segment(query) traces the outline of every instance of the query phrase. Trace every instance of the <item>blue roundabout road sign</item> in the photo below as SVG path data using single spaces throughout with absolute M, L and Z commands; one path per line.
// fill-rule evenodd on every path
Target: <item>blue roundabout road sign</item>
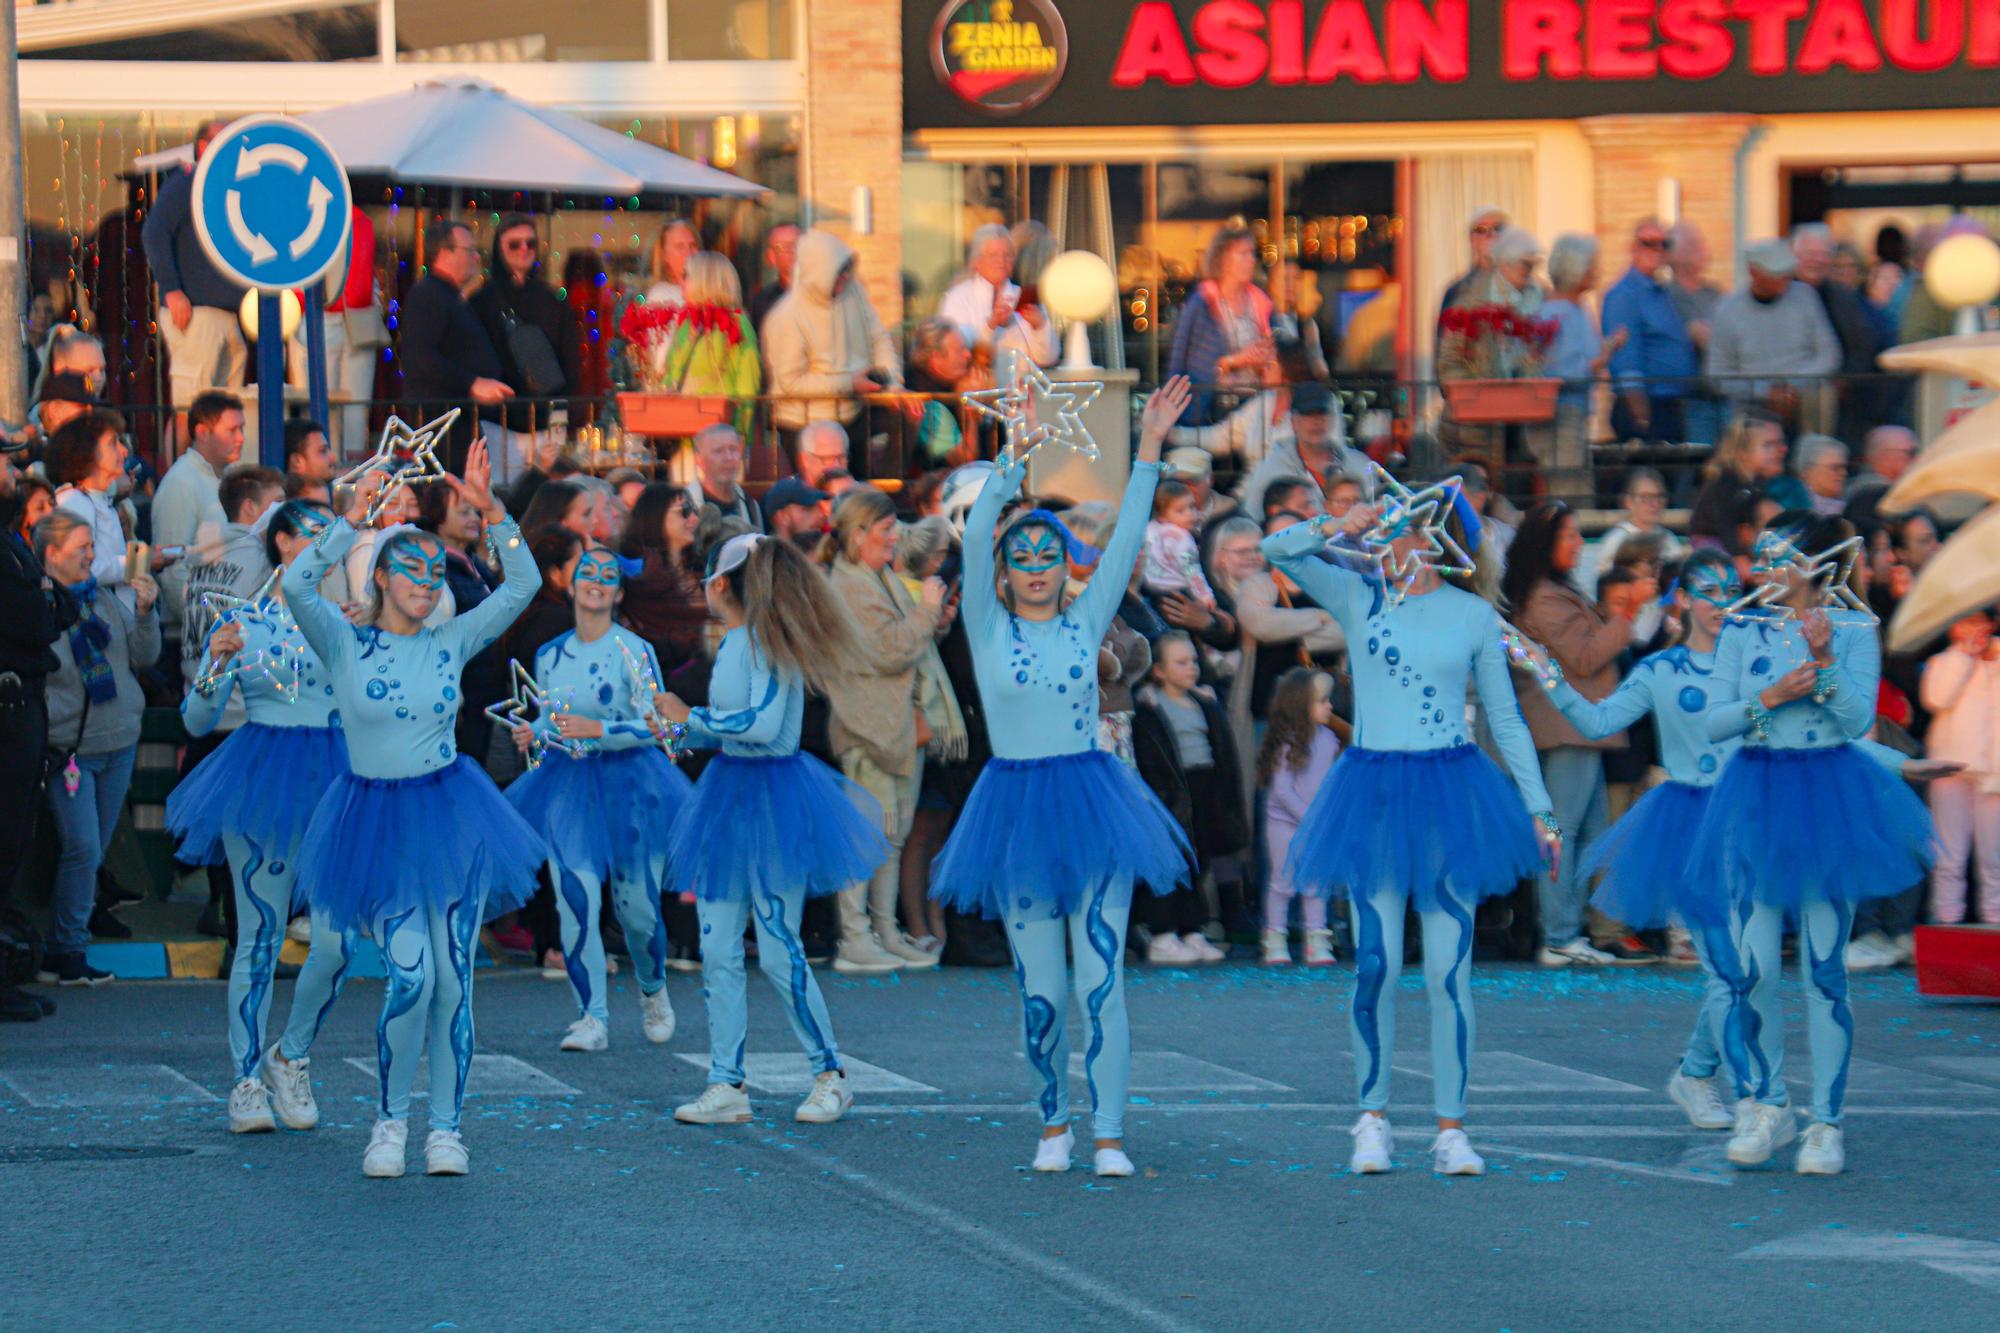
M 246 285 L 269 292 L 310 285 L 347 257 L 353 196 L 344 170 L 333 150 L 316 132 L 290 117 L 260 114 L 235 121 L 214 138 L 198 164 L 193 183 L 193 211 L 199 240 L 221 270 Z

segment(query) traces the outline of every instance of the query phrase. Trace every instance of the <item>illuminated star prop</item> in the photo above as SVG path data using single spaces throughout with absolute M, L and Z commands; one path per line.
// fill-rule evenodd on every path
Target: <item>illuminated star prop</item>
M 334 480 L 334 487 L 352 487 L 372 471 L 386 473 L 387 481 L 372 500 L 364 518 L 364 525 L 372 525 L 396 491 L 412 482 L 440 480 L 447 475 L 436 454 L 436 448 L 443 440 L 460 414 L 460 409 L 456 408 L 414 430 L 398 417 L 392 415 L 385 425 L 375 453 L 354 468 Z
M 1562 670 L 1556 662 L 1511 624 L 1503 620 L 1499 632 L 1501 643 L 1511 661 L 1529 671 L 1545 689 L 1552 690 L 1564 681 Z
M 1729 616 L 1773 620 L 1796 620 L 1799 611 L 1783 602 L 1789 581 L 1775 576 L 1790 570 L 1811 584 L 1814 593 L 1813 606 L 1829 611 L 1846 612 L 1874 624 L 1879 622 L 1868 602 L 1853 590 L 1852 573 L 1865 548 L 1865 540 L 1857 534 L 1811 557 L 1801 552 L 1787 535 L 1769 530 L 1760 535 L 1753 550 L 1752 572 L 1765 577 L 1728 608 Z
M 1360 542 L 1372 562 L 1378 567 L 1389 605 L 1399 605 L 1425 568 L 1435 569 L 1440 575 L 1468 575 L 1475 571 L 1475 563 L 1446 528 L 1446 519 L 1454 506 L 1461 486 L 1457 478 L 1447 478 L 1416 492 L 1401 483 L 1378 465 L 1370 464 L 1380 497 L 1375 521 L 1360 535 Z M 1423 544 L 1400 557 L 1394 549 L 1395 541 L 1412 535 Z
M 640 717 L 669 759 L 678 758 L 686 733 L 685 725 L 671 722 L 658 713 L 653 702 L 655 695 L 663 691 L 648 663 L 642 655 L 636 654 L 620 639 L 618 644 L 635 698 L 640 710 Z
M 1024 460 L 1045 444 L 1058 442 L 1094 461 L 1100 456 L 1097 446 L 1081 416 L 1104 390 L 1102 381 L 1054 382 L 1040 366 L 1022 367 L 1017 360 L 1014 378 L 1008 385 L 965 393 L 962 398 L 974 411 L 1001 424 L 1003 439 L 1000 461 L 1003 467 Z
M 238 652 L 222 667 L 211 666 L 194 679 L 193 688 L 205 697 L 231 679 L 260 673 L 284 702 L 294 702 L 298 696 L 305 644 L 289 611 L 274 597 L 282 571 L 275 571 L 247 598 L 217 591 L 200 595 L 203 608 L 211 617 L 209 634 L 227 624 L 267 626 L 273 639 L 270 647 Z
M 557 711 L 562 705 L 541 686 L 531 672 L 516 659 L 509 659 L 511 695 L 483 709 L 485 716 L 510 732 L 518 725 L 531 726 L 544 715 Z M 547 749 L 552 748 L 573 756 L 579 752 L 576 744 L 559 737 L 545 737 L 536 729 L 525 758 L 530 769 L 538 767 Z

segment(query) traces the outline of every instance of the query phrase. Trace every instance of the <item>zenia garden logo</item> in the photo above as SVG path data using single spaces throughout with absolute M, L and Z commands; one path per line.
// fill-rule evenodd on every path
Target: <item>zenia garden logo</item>
M 938 79 L 971 106 L 994 115 L 1013 115 L 1038 105 L 1059 85 L 1068 61 L 1067 31 L 1051 0 L 948 0 L 934 25 L 931 43 L 932 63 Z

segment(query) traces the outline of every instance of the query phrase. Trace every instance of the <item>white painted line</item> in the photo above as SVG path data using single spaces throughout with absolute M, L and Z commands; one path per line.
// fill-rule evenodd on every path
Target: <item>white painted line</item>
M 223 1099 L 164 1064 L 133 1064 L 36 1068 L 0 1072 L 0 1080 L 36 1108 L 107 1107 L 150 1107 L 166 1104 L 195 1104 L 219 1102 Z
M 1129 1103 L 1129 1114 L 1235 1114 L 1278 1113 L 1352 1116 L 1356 1109 L 1350 1102 L 1224 1102 L 1203 1100 L 1183 1102 L 1142 1101 Z M 856 1102 L 854 1115 L 996 1115 L 1039 1114 L 1038 1106 L 1025 1102 L 887 1103 Z M 1476 1125 L 1483 1116 L 1510 1113 L 1586 1112 L 1591 1115 L 1608 1114 L 1672 1115 L 1677 1121 L 1681 1114 L 1672 1107 L 1517 1105 L 1474 1105 L 1469 1110 Z M 2000 1118 L 2000 1109 L 1949 1107 L 1847 1107 L 1845 1117 Z M 1428 1119 L 1434 1112 L 1425 1104 L 1396 1104 L 1389 1109 L 1398 1118 Z M 1558 1127 L 1564 1132 L 1622 1135 L 1628 1132 L 1612 1126 L 1579 1125 Z M 1705 1133 L 1688 1128 L 1670 1131 L 1650 1131 L 1663 1138 Z M 1492 1126 L 1502 1132 L 1515 1132 L 1515 1125 Z
M 1163 1051 L 1134 1051 L 1128 1090 L 1139 1093 L 1238 1091 L 1294 1092 L 1292 1087 L 1180 1053 Z M 1085 1055 L 1073 1049 L 1070 1059 L 1070 1073 L 1073 1079 L 1085 1078 Z
M 1982 1080 L 1989 1084 L 2000 1085 L 2000 1056 L 1938 1056 L 1927 1058 L 1923 1063 L 1971 1079 Z M 1982 1091 L 1992 1092 L 1996 1088 L 1983 1086 Z
M 757 1090 L 777 1095 L 802 1095 L 811 1090 L 815 1076 L 807 1057 L 801 1053 L 746 1054 L 744 1063 L 745 1083 Z M 841 1058 L 848 1076 L 849 1090 L 857 1094 L 878 1093 L 916 1094 L 937 1093 L 941 1090 L 844 1053 Z M 682 1062 L 706 1070 L 711 1062 L 706 1054 L 683 1052 L 676 1055 Z
M 1859 1058 L 1850 1058 L 1847 1088 L 1850 1094 L 1945 1095 L 1970 1093 L 1992 1095 L 1994 1088 Z M 1797 1057 L 1787 1050 L 1786 1067 L 1786 1083 L 1798 1087 L 1809 1087 L 1811 1083 L 1810 1054 L 1804 1051 Z
M 1643 1094 L 1651 1091 L 1636 1085 L 1505 1051 L 1476 1051 L 1472 1055 L 1468 1092 L 1606 1092 Z M 1419 1051 L 1402 1052 L 1392 1063 L 1397 1072 L 1428 1079 L 1432 1076 L 1428 1055 Z
M 1728 1187 L 1734 1185 L 1734 1176 L 1704 1174 L 1686 1169 L 1636 1163 L 1601 1157 L 1541 1151 L 1531 1151 L 1482 1141 L 1477 1146 L 1482 1153 L 1599 1168 L 1623 1174 L 1644 1176 L 1685 1183 Z M 1508 1133 L 1516 1132 L 1510 1126 Z
M 1847 1263 L 1904 1263 L 1917 1265 L 1991 1289 L 2000 1290 L 2000 1245 L 1989 1241 L 1913 1233 L 1872 1232 L 1819 1229 L 1758 1245 L 1736 1256 L 1740 1259 L 1771 1259 L 1820 1260 Z
M 581 1095 L 579 1090 L 545 1073 L 533 1065 L 509 1055 L 474 1053 L 465 1091 L 466 1098 L 517 1096 L 571 1097 Z M 374 1057 L 350 1057 L 344 1062 L 367 1075 L 371 1082 L 379 1079 L 379 1065 Z M 428 1055 L 414 1085 L 413 1097 L 427 1097 L 429 1088 L 429 1060 Z

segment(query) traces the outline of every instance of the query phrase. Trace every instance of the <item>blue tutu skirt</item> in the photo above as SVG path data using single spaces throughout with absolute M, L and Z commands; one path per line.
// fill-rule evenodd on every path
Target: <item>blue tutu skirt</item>
M 1469 744 L 1440 750 L 1386 751 L 1350 748 L 1343 752 L 1309 807 L 1292 842 L 1287 865 L 1297 892 L 1323 897 L 1407 892 L 1418 911 L 1461 909 L 1512 891 L 1520 881 L 1542 875 L 1544 863 L 1531 817 L 1515 789 L 1480 749 Z
M 1802 904 L 1821 900 L 1848 905 L 1902 893 L 1923 880 L 1935 855 L 1934 832 L 1928 810 L 1905 781 L 1851 745 L 1816 749 L 1742 748 L 1727 764 L 1689 851 L 1692 873 L 1718 887 L 1733 906 L 1764 904 L 1794 911 Z
M 378 780 L 342 773 L 320 801 L 298 855 L 300 891 L 315 910 L 327 912 L 337 930 L 352 925 L 366 927 L 416 908 L 434 912 L 466 899 L 483 902 L 487 919 L 518 908 L 532 895 L 549 850 L 541 836 L 522 819 L 480 767 L 461 754 L 448 767 L 416 777 Z
M 711 901 L 742 901 L 757 887 L 774 893 L 803 885 L 808 898 L 826 896 L 869 879 L 888 854 L 880 806 L 871 795 L 817 759 L 800 753 L 766 758 L 723 754 L 708 763 L 671 828 L 667 841 L 669 890 Z
M 304 837 L 319 802 L 335 779 L 349 771 L 344 734 L 335 727 L 277 727 L 251 722 L 238 729 L 173 788 L 165 807 L 165 828 L 177 838 L 179 860 L 188 865 L 209 865 L 221 860 L 223 835 L 235 835 L 254 843 L 272 858 L 290 859 Z
M 1591 845 L 1579 866 L 1586 877 L 1603 874 L 1591 901 L 1599 910 L 1616 920 L 1639 929 L 1658 928 L 1677 918 L 1691 927 L 1726 926 L 1730 915 L 1730 904 L 1713 879 L 1692 874 L 1690 847 L 1710 804 L 1713 789 L 1669 781 L 1649 791 Z
M 1000 917 L 1007 902 L 1068 912 L 1078 910 L 1100 884 L 1123 881 L 1145 884 L 1158 895 L 1194 880 L 1194 855 L 1179 824 L 1131 768 L 1104 751 L 1094 751 L 1029 760 L 992 759 L 984 767 L 951 836 L 933 864 L 930 895 L 958 911 Z
M 613 750 L 578 759 L 550 749 L 542 763 L 506 788 L 505 799 L 545 840 L 556 861 L 566 868 L 590 873 L 602 882 L 614 872 L 643 876 L 666 857 L 672 824 L 689 798 L 694 785 L 655 747 Z

